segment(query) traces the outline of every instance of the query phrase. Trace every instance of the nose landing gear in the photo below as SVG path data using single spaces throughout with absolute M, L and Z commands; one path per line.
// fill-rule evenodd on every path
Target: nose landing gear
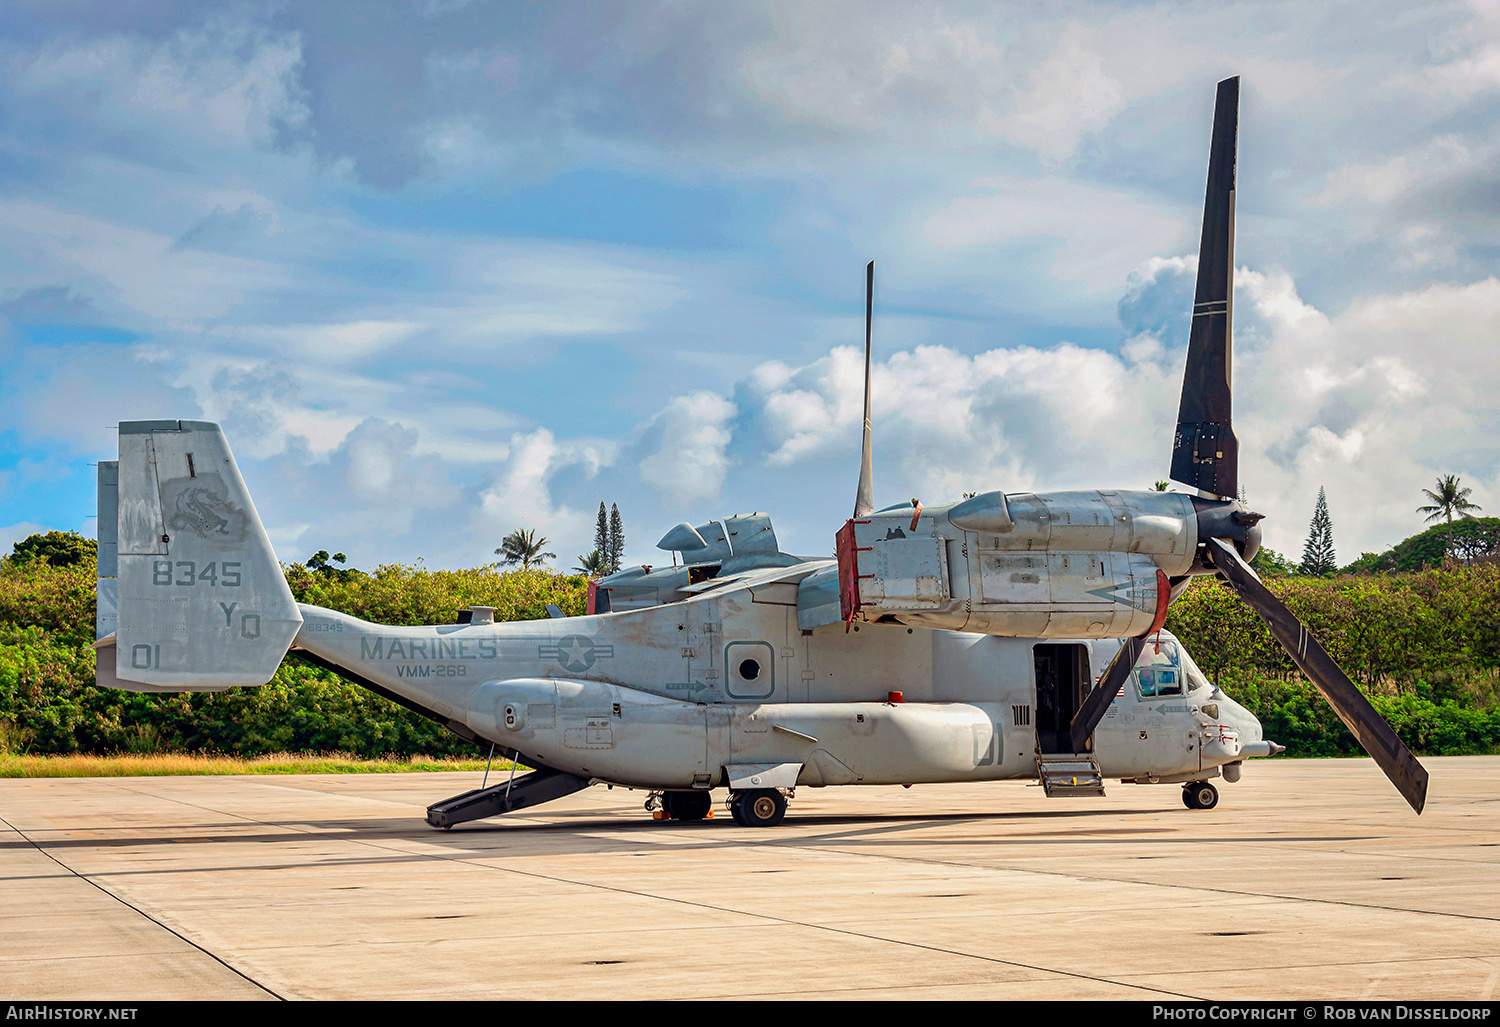
M 1183 793 L 1183 801 L 1185 806 L 1190 809 L 1211 809 L 1215 807 L 1219 799 L 1219 793 L 1215 786 L 1208 782 L 1191 782 L 1184 786 Z

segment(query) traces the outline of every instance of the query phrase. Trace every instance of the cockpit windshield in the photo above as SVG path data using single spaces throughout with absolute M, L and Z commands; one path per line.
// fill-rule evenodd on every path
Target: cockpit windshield
M 1162 696 L 1174 696 L 1188 694 L 1211 685 L 1183 646 L 1170 639 L 1150 640 L 1136 665 L 1135 675 L 1140 696 L 1146 699 Z
M 1140 696 L 1147 699 L 1162 696 L 1183 695 L 1183 679 L 1179 647 L 1175 641 L 1163 640 L 1158 644 L 1154 641 L 1148 644 L 1137 663 L 1135 673 Z

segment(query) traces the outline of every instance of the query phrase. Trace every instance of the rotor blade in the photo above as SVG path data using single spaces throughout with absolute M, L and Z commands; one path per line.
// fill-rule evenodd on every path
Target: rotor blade
M 1191 330 L 1169 477 L 1219 497 L 1235 499 L 1237 492 L 1238 443 L 1232 429 L 1232 317 L 1237 127 L 1239 80 L 1237 76 L 1218 83 Z
M 1106 668 L 1097 686 L 1086 698 L 1070 726 L 1072 752 L 1077 753 L 1083 752 L 1088 739 L 1097 727 L 1116 695 L 1127 680 L 1147 643 L 1147 637 L 1130 637 L 1122 640 L 1121 647 Z
M 1429 774 L 1385 721 L 1303 625 L 1263 584 L 1233 546 L 1218 539 L 1208 540 L 1215 565 L 1238 595 L 1262 618 L 1305 676 L 1316 686 L 1354 736 L 1419 815 L 1424 807 Z
M 871 341 L 873 290 L 873 274 L 874 260 L 867 265 L 867 291 L 863 423 L 862 457 L 854 513 L 855 518 L 866 517 L 874 511 L 872 457 L 871 386 Z

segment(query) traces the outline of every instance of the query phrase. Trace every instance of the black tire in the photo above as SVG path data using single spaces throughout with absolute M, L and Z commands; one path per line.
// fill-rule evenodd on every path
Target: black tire
M 734 799 L 732 808 L 736 821 L 744 826 L 761 827 L 772 827 L 780 823 L 785 815 L 787 805 L 785 797 L 776 789 L 757 789 L 739 793 Z
M 1216 806 L 1219 799 L 1219 793 L 1215 786 L 1208 782 L 1194 782 L 1185 788 L 1183 794 L 1184 804 L 1191 809 L 1212 809 Z
M 670 819 L 685 821 L 698 821 L 704 819 L 712 808 L 712 795 L 707 791 L 668 791 L 662 796 L 663 808 Z

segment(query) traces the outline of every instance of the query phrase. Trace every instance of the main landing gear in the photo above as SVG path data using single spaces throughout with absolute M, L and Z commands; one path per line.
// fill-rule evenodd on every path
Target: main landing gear
M 726 805 L 734 822 L 740 826 L 771 827 L 780 823 L 786 814 L 788 795 L 777 789 L 755 789 L 730 792 Z M 651 792 L 644 805 L 646 810 L 659 820 L 699 821 L 712 816 L 712 798 L 707 790 L 679 791 Z
M 1183 801 L 1185 806 L 1190 809 L 1212 809 L 1218 804 L 1219 794 L 1215 786 L 1208 782 L 1201 782 L 1191 782 L 1184 786 L 1183 793 Z
M 728 804 L 734 822 L 742 826 L 765 827 L 775 826 L 783 820 L 787 806 L 786 797 L 777 789 L 758 789 L 731 793 Z
M 709 815 L 712 807 L 712 797 L 708 791 L 667 791 L 662 794 L 660 802 L 667 819 L 686 821 L 695 821 L 702 820 Z

